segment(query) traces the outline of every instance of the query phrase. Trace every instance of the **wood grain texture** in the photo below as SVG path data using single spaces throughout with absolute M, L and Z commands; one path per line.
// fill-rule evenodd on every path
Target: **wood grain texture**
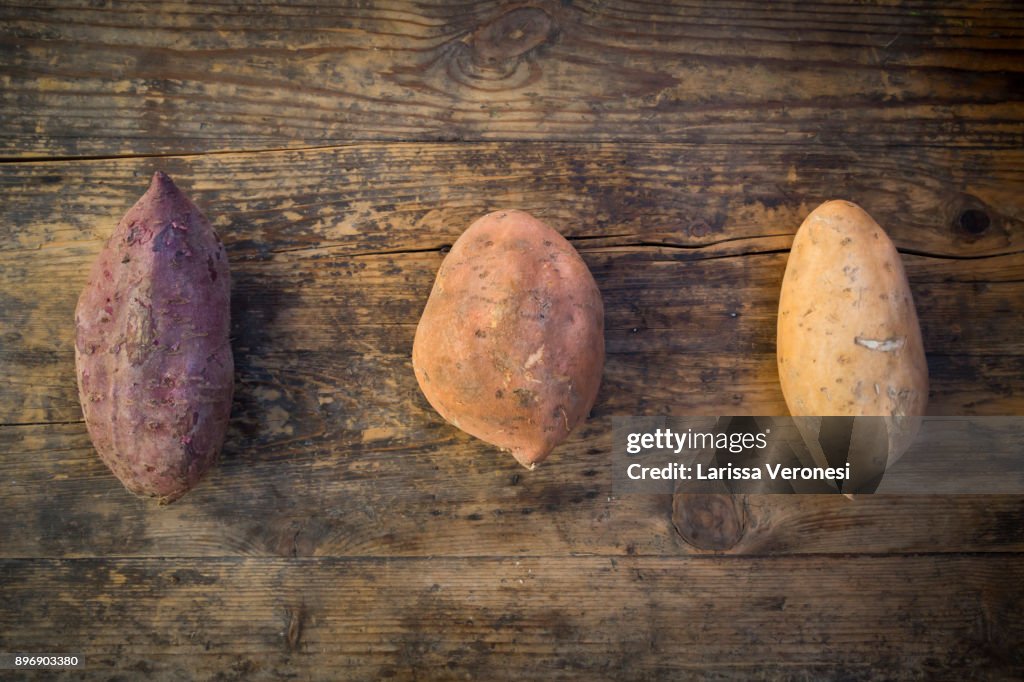
M 1024 12 L 1017 2 L 816 2 L 782 6 L 752 2 L 653 3 L 629 0 L 450 3 L 219 3 L 200 10 L 189 4 L 142 2 L 124 4 L 80 1 L 7 4 L 0 8 L 0 157 L 97 156 L 268 149 L 374 140 L 625 140 L 791 144 L 812 143 L 826 148 L 888 145 L 1022 147 L 1024 110 Z
M 380 426 L 359 431 L 305 432 L 282 411 L 267 416 L 291 435 L 272 439 L 239 430 L 231 433 L 222 459 L 201 484 L 180 501 L 166 508 L 128 494 L 97 459 L 81 423 L 0 429 L 0 471 L 6 486 L 3 509 L 19 522 L 0 524 L 0 557 L 209 556 L 537 556 L 558 557 L 572 554 L 680 556 L 716 549 L 739 555 L 1024 552 L 1024 500 L 1019 496 L 858 496 L 854 502 L 840 496 L 791 496 L 753 495 L 736 498 L 743 526 L 730 546 L 693 544 L 669 496 L 616 495 L 612 483 L 608 419 L 596 419 L 559 448 L 557 459 L 532 472 L 433 418 L 414 430 Z
M 1002 557 L 922 557 L 857 557 L 782 559 L 598 557 L 381 560 L 331 559 L 291 560 L 258 559 L 1 561 L 5 601 L 0 610 L 0 645 L 6 650 L 42 650 L 59 640 L 66 649 L 85 652 L 93 670 L 85 679 L 143 675 L 159 678 L 280 679 L 581 679 L 612 680 L 769 678 L 874 679 L 883 671 L 885 679 L 957 678 L 1016 679 L 1024 672 L 1019 646 L 1024 626 L 1019 605 L 1024 595 L 1024 570 L 1018 554 Z
M 1024 150 L 910 148 L 881 153 L 813 145 L 753 147 L 742 145 L 511 142 L 440 144 L 359 144 L 315 150 L 44 163 L 8 163 L 0 167 L 0 188 L 4 193 L 0 253 L 80 246 L 94 247 L 138 197 L 155 169 L 167 171 L 205 211 L 234 249 L 235 260 L 266 259 L 276 254 L 302 250 L 349 255 L 410 250 L 433 250 L 452 243 L 473 219 L 488 211 L 514 204 L 554 225 L 569 239 L 587 239 L 589 248 L 640 243 L 670 247 L 716 247 L 715 255 L 760 250 L 784 250 L 807 213 L 824 201 L 841 196 L 862 205 L 877 218 L 901 250 L 954 258 L 989 256 L 1019 252 L 1024 224 L 1024 202 L 1018 189 L 1024 182 Z M 987 228 L 977 234 L 959 226 L 962 214 L 977 209 L 989 220 Z M 754 250 L 750 244 L 728 245 L 741 238 L 762 240 Z

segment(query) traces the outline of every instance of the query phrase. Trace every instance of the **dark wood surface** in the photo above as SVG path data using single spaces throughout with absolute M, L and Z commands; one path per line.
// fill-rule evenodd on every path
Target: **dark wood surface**
M 904 255 L 928 350 L 932 414 L 1024 415 L 1024 10 L 1019 3 L 629 3 L 361 3 L 358 8 L 276 2 L 226 3 L 204 7 L 140 3 L 27 3 L 0 7 L 0 601 L 0 651 L 82 652 L 91 667 L 63 679 L 826 679 L 1017 679 L 1024 674 L 1024 496 L 739 496 L 719 499 L 615 494 L 611 487 L 611 418 L 631 414 L 785 414 L 773 356 L 777 296 L 792 236 L 807 212 L 828 198 L 856 200 L 884 226 Z M 157 168 L 167 171 L 207 213 L 227 245 L 232 267 L 236 402 L 222 460 L 197 489 L 167 508 L 130 496 L 97 459 L 83 425 L 73 371 L 73 310 L 92 258 Z M 415 326 L 445 249 L 475 217 L 500 206 L 527 209 L 567 235 L 588 262 L 606 301 L 608 358 L 602 388 L 591 418 L 535 472 L 442 422 L 418 391 L 409 358 Z
M 10 3 L 0 13 L 5 35 L 4 127 L 0 149 L 11 157 L 135 155 L 342 144 L 354 140 L 586 140 L 766 144 L 974 146 L 1020 147 L 1020 44 L 1024 36 L 1024 9 L 1014 0 L 987 2 L 809 2 L 784 5 L 752 1 L 659 3 L 646 0 L 423 3 L 287 3 L 271 0 L 248 4 L 227 0 L 200 8 L 144 2 Z

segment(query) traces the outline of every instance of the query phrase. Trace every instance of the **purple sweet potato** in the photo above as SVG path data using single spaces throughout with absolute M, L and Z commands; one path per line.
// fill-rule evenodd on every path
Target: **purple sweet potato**
M 230 317 L 230 277 L 225 248 L 203 214 L 163 172 L 156 172 L 146 193 L 124 216 L 96 260 L 76 308 L 76 362 L 80 400 L 89 434 L 100 457 L 130 492 L 172 502 L 194 487 L 217 457 L 224 440 L 233 394 L 233 361 L 229 338 Z
M 596 399 L 604 363 L 604 315 L 602 299 L 592 275 L 575 249 L 555 230 L 524 212 L 510 210 L 491 213 L 474 222 L 456 241 L 441 266 L 415 334 L 412 357 L 415 374 L 427 401 L 449 422 L 468 433 L 509 452 L 528 469 L 541 461 L 587 416 Z

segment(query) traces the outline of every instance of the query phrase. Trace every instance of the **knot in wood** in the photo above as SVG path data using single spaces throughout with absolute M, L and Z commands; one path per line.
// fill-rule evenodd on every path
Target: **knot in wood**
M 495 65 L 514 59 L 526 54 L 554 37 L 556 26 L 552 17 L 542 9 L 533 7 L 520 7 L 507 12 L 479 28 L 473 33 L 468 42 L 472 49 L 474 61 L 484 66 Z
M 723 551 L 734 547 L 745 534 L 746 521 L 742 498 L 727 494 L 702 494 L 676 493 L 673 498 L 672 522 L 677 532 L 684 541 L 700 550 Z
M 989 228 L 991 221 L 987 213 L 982 210 L 974 208 L 970 208 L 962 211 L 959 216 L 957 221 L 960 228 L 969 234 L 975 235 L 979 235 L 983 233 Z
M 691 222 L 687 228 L 691 237 L 700 238 L 707 236 L 711 231 L 710 225 L 704 220 L 699 219 Z
M 996 237 L 998 233 L 1003 232 L 1001 222 L 998 215 L 983 201 L 977 197 L 963 192 L 952 202 L 950 214 L 951 227 L 958 240 L 966 244 L 970 244 L 983 240 L 989 240 Z

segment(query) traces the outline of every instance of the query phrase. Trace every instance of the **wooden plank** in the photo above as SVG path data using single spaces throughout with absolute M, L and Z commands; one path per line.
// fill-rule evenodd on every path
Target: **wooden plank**
M 900 3 L 818 2 L 782 7 L 750 2 L 562 2 L 541 0 L 522 7 L 503 3 L 388 2 L 335 5 L 224 2 L 200 12 L 188 4 L 137 2 L 113 5 L 76 1 L 0 7 L 0 39 L 4 68 L 0 83 L 0 157 L 98 156 L 264 149 L 345 143 L 360 140 L 624 140 L 793 144 L 812 142 L 826 147 L 938 145 L 1020 148 L 1024 142 L 1022 88 L 1022 12 L 1017 2 Z
M 582 250 L 595 275 L 605 301 L 609 359 L 598 409 L 623 413 L 785 414 L 774 359 L 777 294 L 785 264 L 785 254 L 746 255 L 698 260 L 652 258 L 646 247 L 633 247 L 614 257 Z M 415 326 L 442 256 L 437 253 L 410 253 L 352 258 L 330 254 L 292 252 L 264 261 L 242 261 L 233 268 L 233 345 L 241 378 L 237 401 L 262 402 L 245 384 L 245 374 L 279 366 L 283 353 L 301 353 L 313 372 L 303 374 L 325 398 L 350 391 L 417 391 L 408 362 Z M 1024 280 L 978 284 L 952 281 L 913 286 L 932 371 L 932 413 L 1013 414 L 1024 409 L 1024 392 L 1019 373 L 1024 357 L 1019 330 L 1024 322 Z M 73 310 L 92 254 L 65 258 L 46 250 L 20 264 L 21 276 L 9 283 L 0 353 L 7 379 L 0 387 L 0 419 L 7 424 L 80 420 L 73 360 Z M 402 423 L 404 406 L 399 401 L 372 417 Z M 54 288 L 52 278 L 76 285 Z M 353 410 L 377 401 L 366 396 Z
M 810 211 L 827 199 L 845 198 L 859 203 L 883 225 L 901 250 L 958 259 L 1014 253 L 1024 248 L 1024 198 L 1017 189 L 1024 181 L 1024 150 L 903 148 L 883 153 L 817 145 L 771 146 L 606 143 L 590 144 L 516 142 L 467 144 L 364 144 L 318 150 L 46 163 L 17 163 L 0 165 L 0 188 L 6 201 L 0 207 L 0 253 L 6 259 L 55 249 L 62 255 L 93 254 L 124 212 L 142 195 L 154 170 L 165 170 L 206 211 L 236 260 L 264 260 L 280 253 L 301 250 L 351 254 L 433 249 L 451 244 L 472 220 L 491 210 L 516 206 L 551 223 L 568 237 L 587 241 L 590 248 L 642 244 L 715 248 L 717 254 L 737 253 L 730 240 L 759 238 L 758 250 L 786 250 L 792 234 Z M 968 214 L 988 227 L 975 233 L 960 226 Z
M 598 409 L 629 414 L 670 412 L 784 414 L 774 360 L 775 295 L 761 282 L 779 280 L 784 263 L 782 256 L 709 261 L 713 268 L 701 263 L 670 264 L 646 277 L 647 292 L 637 293 L 636 283 L 623 283 L 617 272 L 634 279 L 628 268 L 594 268 L 605 296 L 609 357 Z M 300 353 L 315 371 L 305 376 L 325 399 L 338 399 L 338 393 L 376 391 L 417 391 L 407 362 L 415 325 L 439 257 L 414 254 L 360 259 L 358 273 L 336 259 L 288 257 L 254 267 L 244 263 L 236 269 L 234 346 L 240 379 L 238 401 L 261 402 L 260 393 L 246 385 L 247 373 L 261 376 L 280 367 L 281 353 Z M 980 295 L 972 286 L 952 283 L 916 288 L 921 318 L 932 371 L 932 413 L 1014 414 L 1024 408 L 1021 381 L 1021 310 L 1011 302 L 1024 298 L 1024 283 L 991 284 Z M 72 322 L 77 290 L 58 291 L 42 278 L 21 287 L 6 326 L 8 342 L 0 352 L 6 380 L 0 387 L 0 415 L 5 423 L 58 422 L 80 420 L 74 372 Z M 401 421 L 402 404 L 395 404 L 373 418 Z M 259 392 L 276 378 L 259 379 Z M 340 265 L 341 277 L 323 275 Z M 74 272 L 85 271 L 87 262 L 80 262 Z M 714 272 L 738 273 L 720 279 Z M 397 276 L 375 279 L 383 271 Z
M 767 559 L 696 558 L 682 559 L 626 558 L 353 560 L 190 559 L 7 560 L 0 563 L 5 578 L 0 606 L 0 644 L 7 651 L 67 650 L 86 654 L 86 680 L 143 674 L 155 679 L 210 678 L 221 674 L 254 680 L 293 679 L 575 679 L 615 680 L 760 678 L 869 679 L 883 671 L 886 679 L 956 678 L 1017 679 L 1024 671 L 1019 646 L 1024 630 L 1019 604 L 1024 596 L 1024 566 L 1018 557 L 926 556 Z
M 235 350 L 242 370 L 276 351 L 311 351 L 323 375 L 367 382 L 342 363 L 353 354 L 363 357 L 362 371 L 393 365 L 409 352 L 412 331 L 442 256 L 438 248 L 453 241 L 473 218 L 496 206 L 524 206 L 561 228 L 581 249 L 605 294 L 610 358 L 603 401 L 607 408 L 637 413 L 662 409 L 775 414 L 783 410 L 773 362 L 776 298 L 792 233 L 806 211 L 828 196 L 845 176 L 850 193 L 886 225 L 900 246 L 913 253 L 906 260 L 925 331 L 933 377 L 933 412 L 1003 414 L 1021 411 L 1020 306 L 1024 268 L 1019 235 L 1024 233 L 1024 197 L 1008 190 L 1022 177 L 1024 151 L 916 150 L 853 173 L 826 154 L 737 151 L 734 147 L 648 146 L 641 157 L 627 145 L 371 145 L 314 151 L 0 166 L 0 182 L 7 200 L 0 208 L 0 358 L 7 381 L 0 383 L 0 423 L 62 422 L 80 419 L 71 367 L 72 309 L 90 262 L 119 217 L 136 198 L 154 166 L 169 167 L 207 210 L 227 244 L 234 269 Z M 958 226 L 960 214 L 983 209 L 991 224 L 979 235 Z
M 169 508 L 131 496 L 99 461 L 81 424 L 0 428 L 0 480 L 4 481 L 3 515 L 19 522 L 0 524 L 0 557 L 205 556 L 565 556 L 571 554 L 675 556 L 702 553 L 703 547 L 680 537 L 670 495 L 616 495 L 612 483 L 608 418 L 593 420 L 534 472 L 524 470 L 510 458 L 443 424 L 418 398 L 413 405 L 421 418 L 354 429 L 337 405 L 324 405 L 318 419 L 290 417 L 303 409 L 284 400 L 266 411 L 260 428 L 247 416 L 235 420 L 222 459 L 199 486 Z M 1024 552 L 1024 496 L 858 496 L 854 502 L 840 496 L 751 495 L 738 497 L 744 520 L 727 552 L 736 555 Z

